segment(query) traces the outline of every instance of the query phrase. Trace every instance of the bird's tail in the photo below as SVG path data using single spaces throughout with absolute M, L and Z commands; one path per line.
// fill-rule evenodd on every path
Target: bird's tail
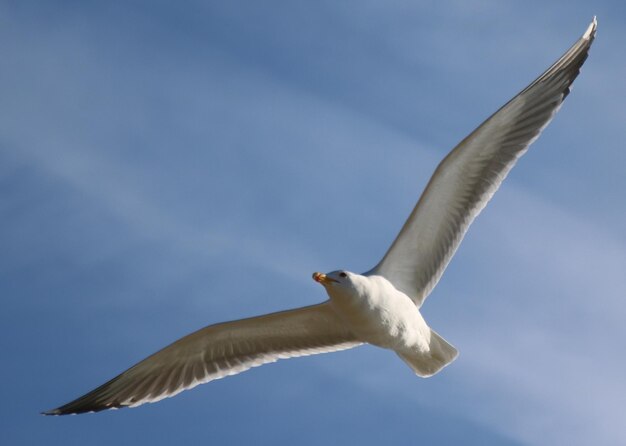
M 433 330 L 431 328 L 430 347 L 429 351 L 425 352 L 416 350 L 396 351 L 399 357 L 420 377 L 429 377 L 437 373 L 443 368 L 455 360 L 458 355 L 457 349 L 450 344 Z

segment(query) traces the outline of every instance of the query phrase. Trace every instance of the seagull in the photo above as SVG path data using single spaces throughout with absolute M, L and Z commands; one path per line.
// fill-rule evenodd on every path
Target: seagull
M 429 327 L 418 309 L 438 282 L 472 222 L 492 197 L 510 170 L 556 114 L 587 57 L 596 32 L 597 22 L 595 16 L 584 34 L 554 64 L 459 143 L 439 164 L 411 214 L 382 260 L 372 269 L 362 274 L 342 270 L 313 274 L 313 279 L 324 287 L 329 299 L 320 304 L 208 326 L 184 337 L 133 366 L 116 377 L 77 399 L 43 414 L 48 415 L 78 414 L 153 403 L 204 383 L 282 359 L 349 349 L 366 343 L 392 350 L 420 377 L 430 377 L 455 360 L 458 354 L 457 349 Z

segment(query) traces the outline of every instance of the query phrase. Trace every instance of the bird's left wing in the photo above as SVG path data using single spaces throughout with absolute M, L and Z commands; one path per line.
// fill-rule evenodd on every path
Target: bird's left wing
M 280 359 L 329 352 L 350 348 L 360 344 L 344 326 L 328 302 L 317 305 L 209 326 L 184 337 L 142 361 L 108 382 L 83 396 L 58 408 L 45 412 L 46 415 L 59 415 L 99 411 L 114 408 L 131 407 L 173 396 L 182 391 L 212 380 L 239 373 L 254 367 Z
M 580 39 L 556 62 L 544 73 L 482 124 L 459 144 L 438 166 L 420 199 L 394 242 L 382 260 L 368 275 L 382 275 L 393 283 L 395 287 L 407 294 L 419 307 L 437 283 L 464 236 L 469 226 L 494 194 L 512 167 L 551 120 L 561 105 L 587 56 L 595 35 L 597 23 L 595 18 Z

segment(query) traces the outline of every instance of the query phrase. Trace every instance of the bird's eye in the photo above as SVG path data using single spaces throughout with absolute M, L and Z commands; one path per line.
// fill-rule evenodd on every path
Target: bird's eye
M 342 273 L 339 273 L 339 276 L 343 278 L 346 278 L 347 276 L 348 275 L 344 272 L 340 272 Z

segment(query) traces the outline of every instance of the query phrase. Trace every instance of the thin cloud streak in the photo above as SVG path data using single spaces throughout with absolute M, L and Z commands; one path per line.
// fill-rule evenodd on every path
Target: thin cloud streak
M 619 317 L 626 309 L 622 296 L 626 295 L 626 283 L 620 271 L 626 263 L 626 246 L 599 227 L 546 202 L 510 183 L 504 197 L 497 198 L 499 210 L 481 222 L 479 239 L 498 247 L 499 253 L 495 255 L 504 266 L 491 262 L 487 295 L 480 295 L 493 305 L 480 311 L 480 331 L 474 331 L 467 326 L 454 329 L 465 345 L 461 365 L 465 370 L 462 381 L 477 392 L 484 391 L 482 382 L 490 382 L 490 405 L 477 407 L 472 413 L 479 419 L 530 444 L 587 444 L 594 442 L 618 444 L 626 440 L 618 420 L 622 404 L 614 397 L 626 391 L 619 371 L 624 368 L 624 359 L 619 355 L 626 332 Z M 501 278 L 518 268 L 534 281 L 513 288 Z
M 10 88 L 6 92 L 0 156 L 40 178 L 52 178 L 88 199 L 72 201 L 64 187 L 50 193 L 66 206 L 51 209 L 24 198 L 23 242 L 11 242 L 12 249 L 42 272 L 28 280 L 48 289 L 50 316 L 37 327 L 12 322 L 11 330 L 42 331 L 54 346 L 23 336 L 25 348 L 50 366 L 44 387 L 56 382 L 62 389 L 48 390 L 47 401 L 94 384 L 95 350 L 102 347 L 112 368 L 123 367 L 127 358 L 146 354 L 145 348 L 221 316 L 236 317 L 324 298 L 308 276 L 312 270 L 342 267 L 365 271 L 381 256 L 412 207 L 434 167 L 447 150 L 541 69 L 576 36 L 579 22 L 593 15 L 582 4 L 568 5 L 566 18 L 559 2 L 539 17 L 533 9 L 486 2 L 421 9 L 409 1 L 353 8 L 327 2 L 322 10 L 279 13 L 266 6 L 251 10 L 232 3 L 199 8 L 192 17 L 182 9 L 129 7 L 128 19 L 118 21 L 107 7 L 27 20 L 17 14 L 2 31 L 7 46 L 1 77 Z M 619 423 L 621 345 L 626 246 L 622 234 L 621 178 L 613 189 L 602 186 L 621 169 L 607 145 L 620 146 L 618 71 L 608 62 L 617 50 L 604 35 L 624 36 L 621 28 L 609 28 L 601 15 L 599 41 L 561 114 L 515 170 L 470 233 L 424 311 L 435 329 L 460 348 L 462 357 L 443 376 L 419 381 L 383 352 L 367 349 L 252 373 L 176 401 L 121 417 L 81 421 L 91 432 L 133 432 L 135 419 L 160 427 L 158 414 L 211 413 L 216 442 L 231 428 L 228 413 L 263 421 L 269 439 L 276 428 L 268 418 L 229 401 L 250 401 L 244 386 L 282 389 L 290 375 L 306 376 L 292 385 L 301 399 L 310 401 L 316 385 L 330 382 L 344 389 L 356 382 L 366 403 L 354 409 L 355 420 L 371 407 L 433 410 L 456 426 L 467 419 L 498 435 L 493 443 L 553 444 L 625 441 Z M 79 282 L 90 259 L 103 282 L 81 283 L 70 290 L 40 279 L 56 269 L 41 259 L 57 259 L 60 249 L 52 242 L 26 252 L 38 228 L 32 217 L 41 218 L 50 234 L 64 234 L 58 245 L 71 245 L 76 264 L 55 265 L 60 274 Z M 97 266 L 106 257 L 129 275 L 116 299 L 94 302 L 119 277 Z M 427 419 L 408 426 L 388 418 L 378 431 L 410 439 Z M 91 215 L 79 244 L 63 226 L 82 213 Z M 33 306 L 42 299 L 26 294 L 13 298 L 9 315 L 27 314 L 19 299 Z M 573 138 L 583 132 L 614 136 L 590 148 Z M 141 246 L 146 242 L 163 248 L 160 274 L 151 269 L 154 252 Z M 194 305 L 186 306 L 179 293 L 189 292 L 189 276 L 197 280 Z M 285 400 L 277 389 L 271 415 L 281 416 Z M 21 178 L 26 197 L 42 183 Z M 192 435 L 190 420 L 165 418 Z M 41 405 L 41 395 L 20 395 L 28 405 Z M 58 377 L 70 362 L 76 382 Z M 332 410 L 312 407 L 322 425 Z M 97 219 L 103 214 L 120 223 L 113 229 Z M 114 307 L 133 299 L 126 317 Z M 581 165 L 589 166 L 585 183 L 578 182 Z M 608 79 L 613 89 L 598 86 L 599 79 Z M 48 427 L 32 424 L 50 439 Z M 615 113 L 603 120 L 607 103 Z M 157 300 L 151 287 L 165 289 Z M 595 114 L 584 108 L 593 99 Z M 602 172 L 592 171 L 604 159 Z M 3 178 L 20 178 L 13 171 Z

